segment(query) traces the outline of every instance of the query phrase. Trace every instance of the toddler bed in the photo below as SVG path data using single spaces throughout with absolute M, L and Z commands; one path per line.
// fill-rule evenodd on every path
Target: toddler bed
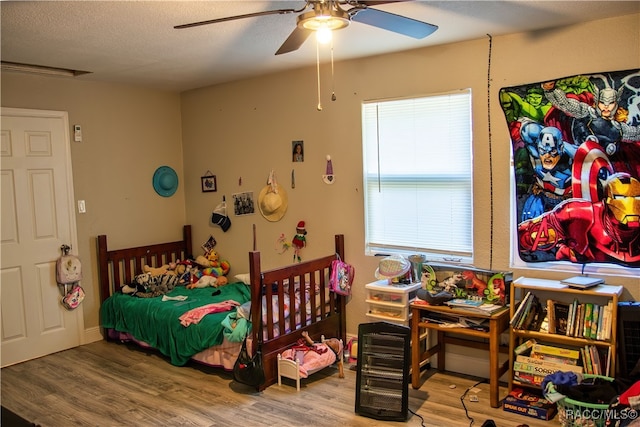
M 221 292 L 216 296 L 213 288 L 187 290 L 181 286 L 170 292 L 167 297 L 188 296 L 184 302 L 178 299 L 165 301 L 160 297 L 141 299 L 117 292 L 122 285 L 130 283 L 145 265 L 156 267 L 192 256 L 191 226 L 187 225 L 183 227 L 183 239 L 179 241 L 112 250 L 107 247 L 107 236 L 101 235 L 97 237 L 99 276 L 101 297 L 101 324 L 104 328 L 106 338 L 121 341 L 134 341 L 141 345 L 156 348 L 170 358 L 171 364 L 182 365 L 191 360 L 231 370 L 242 344 L 228 338 L 221 323 L 245 301 L 263 301 L 251 311 L 251 323 L 257 326 L 262 315 L 263 331 L 253 328 L 250 342 L 257 342 L 258 332 L 263 334 L 262 352 L 266 380 L 259 391 L 277 382 L 277 355 L 296 344 L 302 331 L 306 331 L 312 339 L 318 340 L 322 336 L 344 339 L 346 335 L 345 298 L 329 291 L 330 264 L 338 256 L 344 260 L 344 235 L 335 235 L 335 252 L 316 259 L 266 271 L 261 270 L 260 253 L 254 250 L 249 253 L 249 277 L 242 283 L 231 283 L 219 288 Z M 231 309 L 205 315 L 198 323 L 183 327 L 176 319 L 203 304 L 211 306 Z M 134 310 L 143 312 L 137 320 L 132 320 Z M 172 326 L 162 326 L 161 321 L 168 321 Z

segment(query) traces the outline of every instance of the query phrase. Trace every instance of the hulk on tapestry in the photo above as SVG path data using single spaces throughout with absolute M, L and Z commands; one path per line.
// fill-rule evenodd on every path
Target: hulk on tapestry
M 508 124 L 513 152 L 516 194 L 519 257 L 526 262 L 540 262 L 560 260 L 583 264 L 590 263 L 613 263 L 628 267 L 640 267 L 640 69 L 576 76 L 500 89 L 499 97 Z

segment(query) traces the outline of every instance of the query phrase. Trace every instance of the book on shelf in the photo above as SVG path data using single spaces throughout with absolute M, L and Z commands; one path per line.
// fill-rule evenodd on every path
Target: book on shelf
M 594 339 L 596 339 L 599 325 L 601 326 L 600 320 L 600 316 L 601 306 L 597 304 L 594 304 L 592 314 L 592 318 L 591 327 L 590 331 L 589 338 Z
M 516 329 L 529 330 L 539 330 L 542 323 L 545 318 L 545 313 L 539 300 L 536 295 L 531 294 L 527 299 L 526 304 L 521 313 L 520 316 L 512 327 Z
M 515 354 L 517 355 L 521 355 L 525 353 L 530 350 L 537 341 L 533 338 L 531 338 L 519 345 L 514 349 Z
M 599 329 L 597 333 L 596 339 L 604 341 L 608 341 L 611 337 L 611 326 L 612 320 L 613 302 L 609 301 L 607 305 L 602 307 L 602 312 L 600 317 L 602 318 L 602 325 Z
M 593 318 L 593 303 L 584 303 L 584 318 L 583 327 L 581 331 L 581 336 L 585 338 L 589 338 L 590 337 Z
M 585 373 L 596 375 L 607 375 L 609 374 L 611 358 L 611 347 L 601 349 L 594 345 L 587 345 L 582 349 L 581 349 L 583 360 L 582 360 Z
M 561 279 L 561 283 L 566 285 L 572 288 L 586 289 L 598 285 L 603 284 L 605 280 L 598 278 L 590 277 L 579 275 L 580 276 L 575 276 L 562 280 Z
M 570 304 L 550 299 L 547 302 L 547 313 L 549 320 L 549 328 L 548 332 L 555 334 L 566 335 L 569 317 Z
M 586 374 L 593 374 L 593 367 L 592 365 L 590 356 L 587 355 L 587 351 L 586 347 L 580 349 L 583 367 Z
M 573 333 L 575 329 L 575 319 L 577 307 L 577 299 L 573 299 L 575 300 L 570 304 L 568 318 L 568 322 L 567 327 L 566 336 L 573 336 Z
M 531 292 L 527 292 L 522 300 L 518 306 L 513 316 L 510 321 L 510 324 L 513 328 L 517 324 L 520 318 L 521 317 L 525 307 L 528 299 L 532 297 L 533 294 Z
M 573 336 L 576 337 L 580 337 L 584 328 L 584 323 L 585 305 L 583 304 L 578 304 L 577 306 L 575 324 L 575 328 Z

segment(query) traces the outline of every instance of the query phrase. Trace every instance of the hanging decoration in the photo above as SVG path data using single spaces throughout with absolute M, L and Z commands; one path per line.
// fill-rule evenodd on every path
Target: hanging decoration
M 228 215 L 227 210 L 226 198 L 227 197 L 223 196 L 223 201 L 219 204 L 217 206 L 213 211 L 211 220 L 213 224 L 220 226 L 225 233 L 229 229 L 231 225 L 231 221 Z
M 305 221 L 299 221 L 296 228 L 296 233 L 291 243 L 294 248 L 293 260 L 299 262 L 301 261 L 300 251 L 306 246 L 306 238 L 307 232 L 305 226 Z
M 208 170 L 205 174 L 205 175 L 201 177 L 201 188 L 202 192 L 215 192 L 217 191 L 217 187 L 216 176 L 212 174 L 212 172 Z
M 284 216 L 288 207 L 288 199 L 287 194 L 283 187 L 278 184 L 276 179 L 275 172 L 271 170 L 266 186 L 260 191 L 258 199 L 258 206 L 261 213 L 264 218 L 271 222 L 277 222 Z
M 326 159 L 327 160 L 325 174 L 321 176 L 323 180 L 326 184 L 333 184 L 334 182 L 334 175 L 332 162 L 331 157 L 332 156 L 328 155 L 327 154 Z
M 276 240 L 275 245 L 275 249 L 276 253 L 281 254 L 285 253 L 288 249 L 292 247 L 292 243 L 288 240 L 287 239 L 284 233 L 281 233 L 279 237 Z

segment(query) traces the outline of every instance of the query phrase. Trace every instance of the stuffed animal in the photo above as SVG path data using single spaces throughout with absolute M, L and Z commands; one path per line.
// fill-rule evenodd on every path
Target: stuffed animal
M 186 285 L 186 289 L 202 288 L 210 286 L 213 287 L 217 287 L 222 286 L 227 284 L 229 282 L 225 276 L 216 277 L 208 275 L 203 275 L 205 276 L 201 276 L 197 282 Z
M 171 269 L 167 274 L 172 274 L 178 277 L 178 285 L 186 285 L 191 283 L 191 277 L 192 263 L 189 261 L 179 261 L 169 264 Z
M 343 343 L 341 339 L 335 338 L 324 339 L 324 336 L 321 344 L 325 344 L 328 347 L 335 353 L 339 371 L 339 378 L 344 378 L 343 350 Z M 307 331 L 303 331 L 301 334 L 308 346 L 312 347 L 316 344 L 310 337 Z
M 306 247 L 306 238 L 307 232 L 305 228 L 305 221 L 299 221 L 296 227 L 296 233 L 291 243 L 294 248 L 293 260 L 300 262 L 301 258 L 300 253 L 303 248 Z
M 198 266 L 205 268 L 209 267 L 211 266 L 211 262 L 208 259 L 208 258 L 202 255 L 200 255 L 196 257 L 195 262 Z
M 200 268 L 196 271 L 193 272 L 191 280 L 192 284 L 198 281 L 202 276 L 211 276 L 219 278 L 227 275 L 230 269 L 230 265 L 228 261 L 220 259 L 218 253 L 212 250 L 207 253 L 206 256 L 201 255 L 196 258 L 195 262 Z
M 159 276 L 165 274 L 169 271 L 169 264 L 165 264 L 160 267 L 156 267 L 156 268 L 145 265 L 143 267 L 143 272 L 146 273 L 150 274 L 152 276 Z

